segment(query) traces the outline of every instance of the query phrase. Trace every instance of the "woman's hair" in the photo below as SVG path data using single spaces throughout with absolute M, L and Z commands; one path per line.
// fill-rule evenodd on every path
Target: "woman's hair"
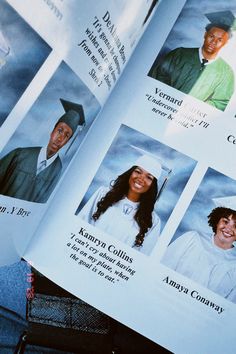
M 218 207 L 214 209 L 213 209 L 209 215 L 208 216 L 208 222 L 209 226 L 211 226 L 214 233 L 216 232 L 217 226 L 218 223 L 221 218 L 228 218 L 231 214 L 233 217 L 235 221 L 236 219 L 236 211 L 229 208 L 222 207 Z
M 150 187 L 148 191 L 140 195 L 139 206 L 135 214 L 134 218 L 137 223 L 139 227 L 139 232 L 136 236 L 134 246 L 141 246 L 143 243 L 146 232 L 147 233 L 148 229 L 152 227 L 152 214 L 157 196 L 158 191 L 157 180 L 158 179 L 154 178 Z M 132 173 L 138 166 L 134 166 L 119 176 L 111 185 L 111 189 L 97 204 L 97 208 L 96 212 L 91 216 L 96 222 L 101 215 L 110 207 L 126 196 L 127 196 L 129 188 L 129 179 Z

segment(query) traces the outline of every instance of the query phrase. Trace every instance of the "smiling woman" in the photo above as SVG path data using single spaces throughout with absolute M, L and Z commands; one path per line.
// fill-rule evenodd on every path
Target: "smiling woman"
M 84 220 L 113 236 L 117 239 L 146 254 L 149 254 L 155 245 L 160 234 L 160 219 L 154 211 L 154 205 L 156 201 L 158 190 L 157 182 L 161 174 L 162 168 L 159 162 L 151 156 L 143 155 L 135 161 L 134 165 L 128 170 L 119 176 L 111 184 L 111 188 L 102 187 L 98 189 L 83 208 L 78 215 Z
M 209 219 L 208 223 L 212 227 L 214 234 L 215 232 L 214 239 L 214 243 L 220 248 L 225 249 L 229 249 L 234 248 L 234 243 L 236 240 L 236 197 L 234 196 L 224 198 L 218 198 L 212 199 L 217 207 L 209 214 Z
M 236 303 L 236 250 L 235 246 L 236 236 L 236 196 L 225 198 L 217 198 L 213 200 L 216 206 L 208 216 L 208 223 L 211 227 L 213 231 L 213 235 L 201 234 L 195 231 L 191 231 L 187 232 L 181 236 L 169 246 L 163 259 L 163 263 L 171 268 L 230 300 Z

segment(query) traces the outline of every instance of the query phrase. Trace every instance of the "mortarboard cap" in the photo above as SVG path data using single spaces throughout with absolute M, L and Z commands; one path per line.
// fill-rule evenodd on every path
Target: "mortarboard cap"
M 222 29 L 228 32 L 228 31 L 232 30 L 236 30 L 236 23 L 234 14 L 230 11 L 221 11 L 212 13 L 205 14 L 205 15 L 210 22 L 210 26 L 213 27 L 217 27 Z
M 138 147 L 133 145 L 130 146 L 135 149 L 139 154 L 140 155 L 136 160 L 133 165 L 141 167 L 145 170 L 151 174 L 157 179 L 161 176 L 162 170 L 162 165 L 160 160 L 154 155 L 153 154 Z
M 226 197 L 214 198 L 212 199 L 216 207 L 222 207 L 231 209 L 236 211 L 236 196 L 228 196 L 230 197 Z
M 142 155 L 135 161 L 134 165 L 138 166 L 142 168 L 152 175 L 157 179 L 159 179 L 160 175 L 161 175 L 162 169 L 160 162 L 155 158 L 149 155 Z
M 60 118 L 57 122 L 57 123 L 62 122 L 66 123 L 72 129 L 73 135 L 76 130 L 79 124 L 81 126 L 85 125 L 85 119 L 83 107 L 81 104 L 76 103 L 72 102 L 62 99 L 60 99 L 62 105 L 66 113 L 60 117 Z

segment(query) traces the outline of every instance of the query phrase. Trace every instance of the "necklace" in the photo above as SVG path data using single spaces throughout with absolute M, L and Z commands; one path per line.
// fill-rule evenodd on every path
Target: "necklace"
M 123 214 L 128 215 L 134 210 L 137 209 L 137 206 L 134 206 L 130 204 L 126 203 L 124 203 L 122 208 Z
M 125 215 L 129 215 L 134 209 L 135 208 L 131 205 L 126 203 L 123 205 L 123 212 Z

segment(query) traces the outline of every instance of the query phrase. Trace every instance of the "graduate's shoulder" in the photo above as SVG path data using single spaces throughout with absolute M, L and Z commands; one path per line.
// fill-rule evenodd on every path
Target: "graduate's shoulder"
M 173 49 L 167 54 L 178 55 L 183 55 L 190 56 L 194 54 L 198 54 L 199 50 L 199 48 L 193 47 L 177 47 Z
M 22 157 L 31 156 L 35 154 L 38 154 L 41 148 L 42 147 L 19 147 L 9 151 L 6 155 L 3 156 L 3 158 L 7 156 L 17 157 L 21 156 Z

